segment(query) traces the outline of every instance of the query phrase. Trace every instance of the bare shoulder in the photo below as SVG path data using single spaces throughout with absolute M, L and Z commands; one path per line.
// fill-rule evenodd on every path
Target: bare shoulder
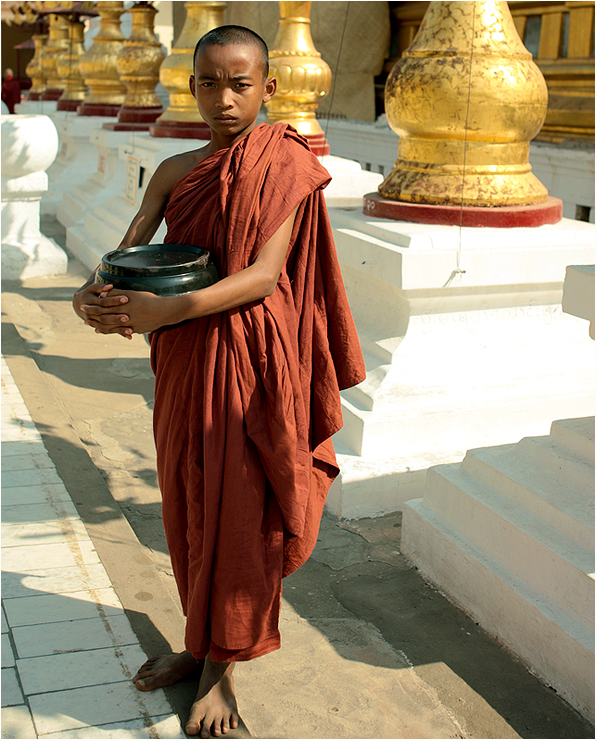
M 171 186 L 170 190 L 175 186 L 177 182 L 187 175 L 196 166 L 209 155 L 209 152 L 200 149 L 196 149 L 191 152 L 186 152 L 169 157 L 162 162 L 156 170 L 156 176 L 159 172 L 160 177 L 168 182 Z
M 203 148 L 184 153 L 178 154 L 168 158 L 161 162 L 153 175 L 152 180 L 160 191 L 169 194 L 177 183 L 183 178 L 198 164 L 210 154 Z

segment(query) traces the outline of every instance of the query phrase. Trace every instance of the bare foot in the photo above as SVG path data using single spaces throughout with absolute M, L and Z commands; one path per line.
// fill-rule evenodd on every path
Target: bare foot
M 191 709 L 190 715 L 185 728 L 187 734 L 193 736 L 199 735 L 203 738 L 210 738 L 210 733 L 217 737 L 227 733 L 238 726 L 239 719 L 234 689 L 233 673 L 234 663 L 228 663 L 212 662 L 208 654 L 199 684 L 196 700 Z
M 176 654 L 172 654 L 150 659 L 141 667 L 133 679 L 138 690 L 149 691 L 159 687 L 167 686 L 190 676 L 200 668 L 202 662 L 195 659 L 189 651 Z

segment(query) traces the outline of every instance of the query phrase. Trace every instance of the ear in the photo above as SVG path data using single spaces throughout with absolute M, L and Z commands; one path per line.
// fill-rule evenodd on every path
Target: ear
M 269 102 L 274 96 L 277 89 L 277 80 L 274 76 L 266 80 L 264 88 L 264 92 L 262 102 L 265 103 Z
M 191 75 L 189 79 L 189 85 L 190 91 L 193 97 L 195 97 L 195 93 L 196 89 L 195 84 L 195 76 Z

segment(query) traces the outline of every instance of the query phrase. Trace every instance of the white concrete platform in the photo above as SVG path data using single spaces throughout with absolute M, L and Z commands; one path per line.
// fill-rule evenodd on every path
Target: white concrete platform
M 2 738 L 17 739 L 185 738 L 178 717 L 174 714 L 162 689 L 149 693 L 138 692 L 130 680 L 146 658 L 82 522 L 48 454 L 3 358 L 2 361 Z
M 594 514 L 594 417 L 554 422 L 549 436 L 523 439 L 519 444 L 469 451 L 462 463 L 430 468 L 423 498 L 408 502 L 404 508 L 401 550 L 425 575 L 484 628 L 520 657 L 541 679 L 553 687 L 586 718 L 594 718 Z
M 75 182 L 70 189 L 64 192 L 62 200 L 57 206 L 56 216 L 58 220 L 66 228 L 82 224 L 86 212 L 97 207 L 124 189 L 126 178 L 126 164 L 119 156 L 119 148 L 121 144 L 130 144 L 135 135 L 131 132 L 122 132 L 106 130 L 101 128 L 91 130 L 89 136 L 90 142 L 96 149 L 97 168 L 95 172 L 82 182 Z
M 116 121 L 115 117 L 89 116 L 80 116 L 72 112 L 58 111 L 51 115 L 60 137 L 60 147 L 57 159 L 48 171 L 50 186 L 48 194 L 42 199 L 41 214 L 56 214 L 58 206 L 62 201 L 65 192 L 69 192 L 73 186 L 85 182 L 97 169 L 98 157 L 97 150 L 90 140 L 91 131 L 101 129 L 104 122 Z
M 374 516 L 401 509 L 405 501 L 422 496 L 426 469 L 437 464 L 459 462 L 470 448 L 496 445 L 528 435 L 544 435 L 553 419 L 591 415 L 594 408 L 593 348 L 586 336 L 586 327 L 561 311 L 562 288 L 567 264 L 588 262 L 594 254 L 595 225 L 568 220 L 534 229 L 488 229 L 433 226 L 370 218 L 355 210 L 330 209 L 330 215 L 343 276 L 367 367 L 367 379 L 357 387 L 343 392 L 344 427 L 335 437 L 343 476 L 329 496 L 328 505 L 336 515 L 347 518 Z M 375 480 L 375 496 L 371 495 L 371 480 Z

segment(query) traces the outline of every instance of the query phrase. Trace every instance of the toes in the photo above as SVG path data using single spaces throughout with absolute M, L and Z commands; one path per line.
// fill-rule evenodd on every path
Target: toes
M 188 721 L 185 727 L 185 731 L 188 735 L 193 736 L 197 736 L 199 733 L 199 727 L 197 723 L 193 721 Z

